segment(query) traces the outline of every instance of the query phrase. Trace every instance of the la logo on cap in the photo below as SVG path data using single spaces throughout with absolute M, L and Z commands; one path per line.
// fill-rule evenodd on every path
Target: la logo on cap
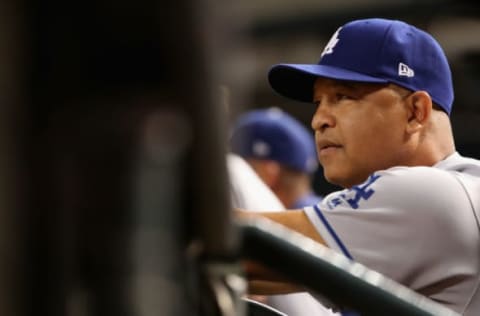
M 269 145 L 265 142 L 261 140 L 257 140 L 253 143 L 252 147 L 252 151 L 255 155 L 260 157 L 264 157 L 268 156 L 271 152 L 271 149 Z
M 338 35 L 339 35 L 339 31 L 343 28 L 341 27 L 337 29 L 337 30 L 332 36 L 331 38 L 325 47 L 321 55 L 322 58 L 325 54 L 329 54 L 333 53 L 333 49 L 337 44 L 339 40 Z

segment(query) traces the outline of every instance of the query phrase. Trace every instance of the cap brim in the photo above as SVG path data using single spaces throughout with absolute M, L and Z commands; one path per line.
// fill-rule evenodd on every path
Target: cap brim
M 325 65 L 311 64 L 277 64 L 272 67 L 268 74 L 268 80 L 272 88 L 278 93 L 286 97 L 303 102 L 313 102 L 313 85 L 317 77 L 321 77 L 339 80 L 353 81 L 371 83 L 387 83 L 388 81 L 384 79 L 365 75 L 340 68 Z

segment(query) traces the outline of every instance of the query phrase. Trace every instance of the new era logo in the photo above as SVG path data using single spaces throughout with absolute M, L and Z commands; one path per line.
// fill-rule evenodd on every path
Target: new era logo
M 398 68 L 398 74 L 399 76 L 414 77 L 415 73 L 414 72 L 410 67 L 403 63 L 399 63 Z

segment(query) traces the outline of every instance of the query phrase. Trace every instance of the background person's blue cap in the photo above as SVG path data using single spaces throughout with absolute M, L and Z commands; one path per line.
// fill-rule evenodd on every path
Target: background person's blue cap
M 271 108 L 269 109 L 251 110 L 242 115 L 236 120 L 232 130 L 230 142 L 231 151 L 236 154 L 245 158 L 252 158 L 270 160 L 276 161 L 295 170 L 311 174 L 317 169 L 318 165 L 314 140 L 313 136 L 304 125 L 283 111 L 277 108 Z
M 337 30 L 325 47 L 317 64 L 277 64 L 272 67 L 268 75 L 269 83 L 274 90 L 285 97 L 304 102 L 313 102 L 313 85 L 316 77 L 323 77 L 332 79 L 372 83 L 393 83 L 413 91 L 423 90 L 429 93 L 433 101 L 450 115 L 454 96 L 450 68 L 446 56 L 437 41 L 429 34 L 413 26 L 400 21 L 375 18 L 352 21 L 344 25 Z

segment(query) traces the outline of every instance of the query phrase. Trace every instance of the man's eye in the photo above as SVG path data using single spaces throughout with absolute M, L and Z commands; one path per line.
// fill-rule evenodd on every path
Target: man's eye
M 345 94 L 341 93 L 337 93 L 336 96 L 337 100 L 342 100 L 351 99 L 351 97 Z

